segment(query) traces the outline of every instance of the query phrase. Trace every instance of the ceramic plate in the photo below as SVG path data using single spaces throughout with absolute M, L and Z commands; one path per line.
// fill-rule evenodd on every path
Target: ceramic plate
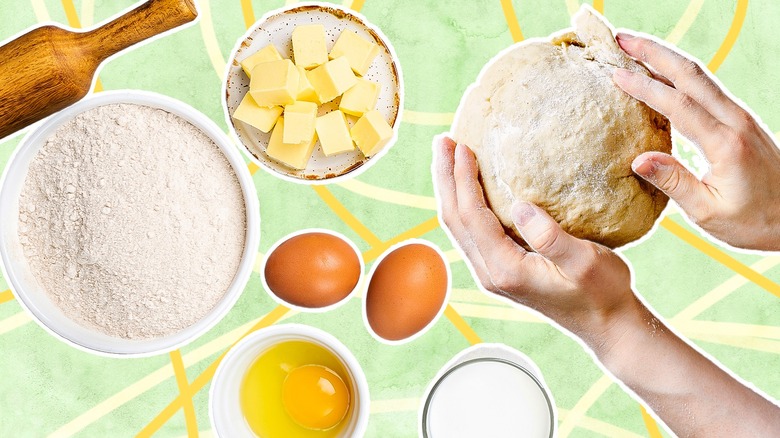
M 253 161 L 275 174 L 297 182 L 312 183 L 328 183 L 341 178 L 352 177 L 361 172 L 386 153 L 395 141 L 400 123 L 400 109 L 402 105 L 402 82 L 399 64 L 391 45 L 378 29 L 369 23 L 359 14 L 328 4 L 305 4 L 273 11 L 262 18 L 239 40 L 228 65 L 224 90 L 224 106 L 228 124 Z M 325 157 L 318 141 L 306 168 L 302 170 L 294 169 L 268 156 L 265 151 L 271 135 L 230 117 L 238 106 L 249 89 L 249 79 L 240 67 L 240 61 L 255 53 L 269 44 L 273 44 L 284 58 L 292 59 L 291 35 L 296 26 L 318 23 L 325 27 L 328 52 L 344 29 L 352 30 L 362 37 L 379 45 L 380 51 L 364 78 L 380 84 L 381 88 L 376 108 L 394 129 L 394 137 L 380 152 L 371 157 L 365 157 L 359 150 Z M 338 99 L 320 106 L 318 116 L 338 108 Z M 356 120 L 355 116 L 347 116 L 351 127 Z

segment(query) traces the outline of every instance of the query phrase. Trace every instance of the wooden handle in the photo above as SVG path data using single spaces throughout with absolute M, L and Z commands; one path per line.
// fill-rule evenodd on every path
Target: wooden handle
M 114 20 L 89 32 L 74 32 L 54 26 L 45 26 L 37 28 L 0 47 L 0 139 L 60 110 L 76 102 L 87 94 L 95 72 L 99 64 L 109 56 L 138 42 L 196 19 L 197 13 L 192 0 L 150 0 L 137 8 Z
M 89 52 L 100 61 L 128 47 L 146 39 L 194 20 L 198 16 L 193 0 L 151 0 L 110 22 L 82 35 L 85 52 Z

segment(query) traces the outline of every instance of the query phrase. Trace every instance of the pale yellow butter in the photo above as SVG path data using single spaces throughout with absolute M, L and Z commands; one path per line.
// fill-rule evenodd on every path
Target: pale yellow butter
M 309 140 L 314 135 L 317 110 L 317 104 L 311 102 L 299 101 L 293 104 L 285 106 L 284 111 L 285 126 L 283 133 L 283 142 L 289 144 L 297 144 Z
M 258 106 L 250 94 L 248 92 L 244 97 L 239 105 L 233 113 L 233 118 L 248 124 L 266 133 L 271 131 L 283 111 L 283 107 L 279 106 L 265 107 Z
M 308 69 L 316 67 L 328 61 L 328 56 L 325 38 L 325 31 L 323 25 L 316 24 L 310 25 L 297 26 L 292 33 L 293 56 L 296 65 Z
M 273 44 L 270 44 L 252 55 L 249 56 L 240 62 L 243 71 L 251 78 L 251 72 L 254 67 L 260 63 L 274 61 L 283 59 Z
M 373 110 L 364 114 L 355 124 L 351 129 L 351 135 L 353 140 L 366 157 L 372 156 L 381 150 L 389 141 L 393 135 L 393 130 L 378 110 Z
M 308 79 L 306 70 L 302 67 L 298 66 L 299 76 L 299 84 L 297 96 L 296 100 L 312 102 L 318 104 L 320 103 L 314 88 Z
M 344 30 L 339 37 L 333 47 L 329 55 L 330 59 L 335 59 L 344 56 L 348 58 L 351 69 L 357 74 L 361 76 L 365 75 L 369 69 L 374 59 L 379 53 L 380 47 L 376 44 L 361 37 L 355 32 L 348 30 Z
M 340 110 L 336 110 L 316 118 L 316 132 L 322 147 L 323 154 L 329 156 L 344 152 L 353 151 L 354 147 L 345 115 Z
M 296 169 L 305 169 L 313 151 L 316 140 L 316 134 L 308 141 L 296 144 L 288 144 L 283 142 L 284 120 L 284 115 L 278 119 L 270 138 L 269 143 L 266 149 L 266 154 L 272 158 Z
M 349 66 L 349 63 L 346 57 L 341 57 L 330 61 L 308 72 L 308 78 L 314 88 L 321 103 L 327 103 L 344 93 L 354 85 L 357 79 Z
M 293 103 L 297 95 L 299 79 L 299 74 L 297 68 L 290 60 L 285 59 L 258 64 L 252 71 L 252 78 L 250 81 L 250 93 L 259 106 L 287 105 Z
M 364 113 L 375 109 L 380 89 L 379 84 L 362 78 L 358 78 L 356 84 L 344 93 L 340 102 L 339 108 L 342 112 L 359 117 L 363 115 Z

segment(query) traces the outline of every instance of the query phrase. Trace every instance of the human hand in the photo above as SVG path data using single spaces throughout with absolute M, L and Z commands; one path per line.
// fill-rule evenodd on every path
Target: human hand
M 687 169 L 671 156 L 658 152 L 643 153 L 634 160 L 632 167 L 636 173 L 663 191 L 683 209 L 694 223 L 715 237 L 733 246 L 747 249 L 780 250 L 780 151 L 769 134 L 763 129 L 751 114 L 731 99 L 698 63 L 650 39 L 619 33 L 616 39 L 624 52 L 650 66 L 655 79 L 618 68 L 612 79 L 627 93 L 665 115 L 679 132 L 699 146 L 711 167 L 700 181 Z
M 630 313 L 635 313 L 642 308 L 631 289 L 630 270 L 620 257 L 603 246 L 568 235 L 544 210 L 529 203 L 517 202 L 512 209 L 513 219 L 523 238 L 536 252 L 528 252 L 507 235 L 498 219 L 487 206 L 478 177 L 477 163 L 472 151 L 466 145 L 456 145 L 450 138 L 438 137 L 434 146 L 435 187 L 439 197 L 441 218 L 470 261 L 474 273 L 485 289 L 537 310 L 554 320 L 592 346 L 597 353 L 609 347 L 616 324 Z

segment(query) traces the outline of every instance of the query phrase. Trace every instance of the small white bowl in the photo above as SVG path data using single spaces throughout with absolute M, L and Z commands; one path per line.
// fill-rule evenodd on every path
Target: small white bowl
M 333 336 L 319 329 L 299 324 L 283 324 L 262 329 L 249 335 L 233 347 L 224 358 L 217 369 L 209 393 L 209 412 L 212 425 L 216 436 L 224 438 L 256 438 L 240 410 L 240 388 L 247 371 L 261 352 L 274 345 L 286 341 L 297 340 L 310 342 L 325 348 L 335 355 L 344 365 L 349 375 L 351 386 L 350 420 L 342 432 L 341 437 L 360 437 L 364 435 L 367 426 L 369 415 L 370 396 L 366 378 L 357 360 L 347 347 Z
M 186 344 L 213 327 L 233 306 L 243 290 L 250 276 L 259 243 L 260 217 L 255 187 L 243 158 L 223 132 L 206 116 L 184 103 L 158 94 L 134 90 L 103 92 L 83 100 L 51 117 L 29 134 L 15 151 L 5 169 L 0 187 L 0 253 L 2 259 L 3 273 L 20 304 L 28 311 L 37 323 L 56 337 L 79 349 L 96 354 L 115 357 L 136 357 L 149 356 L 173 350 Z M 233 281 L 223 297 L 209 313 L 196 323 L 176 333 L 160 338 L 133 340 L 110 336 L 79 324 L 66 316 L 51 300 L 31 271 L 18 237 L 19 198 L 23 188 L 30 164 L 45 141 L 61 125 L 73 119 L 77 115 L 92 108 L 117 103 L 130 103 L 162 109 L 185 119 L 206 134 L 222 151 L 234 170 L 240 183 L 245 203 L 247 229 L 242 257 Z

